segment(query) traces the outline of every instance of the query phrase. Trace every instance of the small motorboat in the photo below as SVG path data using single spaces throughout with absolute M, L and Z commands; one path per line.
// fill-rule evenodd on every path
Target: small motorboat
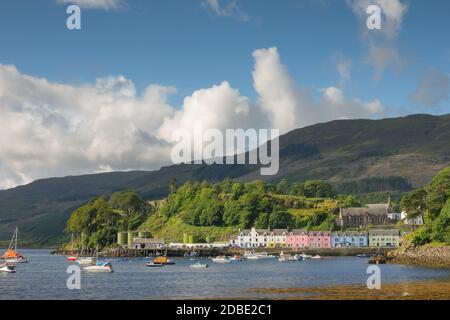
M 97 265 L 85 267 L 83 270 L 87 271 L 85 272 L 100 273 L 109 273 L 113 272 L 112 266 L 111 262 L 104 262 L 102 263 L 98 263 Z
M 285 254 L 284 252 L 281 252 L 279 257 L 278 260 L 280 262 L 293 262 L 297 261 L 293 256 L 289 254 Z
M 72 262 L 76 262 L 77 261 L 77 257 L 73 256 L 68 256 L 67 259 L 67 261 Z
M 145 264 L 147 265 L 145 266 L 150 267 L 161 267 L 165 266 L 162 264 L 158 264 L 153 262 L 149 262 Z
M 199 262 L 198 262 L 195 264 L 190 265 L 190 268 L 201 269 L 207 268 L 210 266 L 207 264 L 202 264 Z
M 13 264 L 7 263 L 0 263 L 0 273 L 15 273 L 16 271 L 15 266 Z
M 212 261 L 216 263 L 220 263 L 225 264 L 223 263 L 228 263 L 231 261 L 225 256 L 217 256 L 219 257 L 212 258 Z
M 319 255 L 315 255 L 317 256 L 312 256 L 311 259 L 321 259 L 323 258 Z
M 191 251 L 193 252 L 186 252 L 184 255 L 184 257 L 197 257 L 198 255 L 199 254 L 195 251 Z
M 153 263 L 157 264 L 166 265 L 173 265 L 176 263 L 167 257 L 165 256 L 161 256 L 156 258 L 153 261 Z
M 312 256 L 310 255 L 308 255 L 304 253 L 300 254 L 302 255 L 298 255 L 303 259 L 301 260 L 308 260 L 312 258 Z
M 92 266 L 96 265 L 97 261 L 98 260 L 94 257 L 82 257 L 77 259 L 76 258 L 76 262 L 81 266 Z
M 229 262 L 241 262 L 243 261 L 241 256 L 236 255 L 232 257 L 230 259 L 229 257 Z

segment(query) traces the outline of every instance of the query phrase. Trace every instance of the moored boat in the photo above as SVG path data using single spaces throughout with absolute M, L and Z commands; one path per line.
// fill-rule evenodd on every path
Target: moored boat
M 7 263 L 0 263 L 0 273 L 15 273 L 16 271 L 15 266 L 13 264 Z
M 104 262 L 102 263 L 98 263 L 97 265 L 85 267 L 83 270 L 87 271 L 85 272 L 100 273 L 109 273 L 113 272 L 112 266 L 111 262 Z
M 159 264 L 152 262 L 147 262 L 146 265 L 148 267 L 153 267 L 151 268 L 156 267 L 161 267 L 165 266 L 163 264 Z
M 220 256 L 212 258 L 212 261 L 216 263 L 228 263 L 231 261 L 225 256 Z
M 232 262 L 241 262 L 243 261 L 241 256 L 235 255 L 234 256 L 229 258 L 229 261 Z
M 311 259 L 321 259 L 323 258 L 319 255 L 315 255 L 317 256 L 312 256 Z
M 207 268 L 210 266 L 207 264 L 202 264 L 199 262 L 198 262 L 195 264 L 190 265 L 190 268 L 201 269 Z
M 7 251 L 0 257 L 0 259 L 4 261 L 5 262 L 14 264 L 23 263 L 27 263 L 28 259 L 17 251 L 18 233 L 18 228 L 16 228 L 14 233 Z
M 158 257 L 153 260 L 153 263 L 157 264 L 166 265 L 173 265 L 176 263 L 170 259 L 169 258 L 165 256 L 160 256 L 162 257 Z

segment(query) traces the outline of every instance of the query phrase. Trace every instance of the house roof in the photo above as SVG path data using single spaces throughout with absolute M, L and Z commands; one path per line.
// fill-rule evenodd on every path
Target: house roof
M 393 211 L 389 204 L 368 204 L 367 206 L 363 207 L 343 208 L 341 213 L 345 216 L 356 216 L 368 214 L 373 215 L 387 215 L 388 213 L 392 213 Z
M 399 230 L 395 229 L 384 229 L 380 230 L 369 230 L 369 235 L 385 235 L 398 236 L 399 234 Z
M 367 236 L 367 232 L 351 231 L 339 231 L 335 232 L 332 232 L 332 236 L 344 237 L 351 236 Z

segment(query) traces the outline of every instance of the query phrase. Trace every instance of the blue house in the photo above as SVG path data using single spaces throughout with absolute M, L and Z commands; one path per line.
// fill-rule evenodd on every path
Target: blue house
M 367 232 L 349 231 L 343 231 L 339 232 L 332 232 L 331 237 L 331 248 L 358 247 L 368 247 L 368 236 Z

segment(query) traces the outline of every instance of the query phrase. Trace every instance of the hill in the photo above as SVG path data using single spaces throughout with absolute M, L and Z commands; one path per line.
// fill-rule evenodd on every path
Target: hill
M 377 120 L 339 120 L 298 129 L 280 137 L 280 170 L 278 176 L 264 177 L 267 182 L 276 182 L 284 178 L 291 182 L 313 179 L 326 179 L 340 190 L 345 190 L 349 193 L 363 193 L 393 191 L 405 191 L 428 184 L 436 174 L 450 163 L 450 116 L 413 115 L 407 117 Z M 12 189 L 0 191 L 0 239 L 8 240 L 14 226 L 19 225 L 22 240 L 40 244 L 52 244 L 60 242 L 64 236 L 64 229 L 71 212 L 93 197 L 123 190 L 134 190 L 147 200 L 162 198 L 167 195 L 169 183 L 174 177 L 179 184 L 189 181 L 219 181 L 229 177 L 243 182 L 262 178 L 256 166 L 233 166 L 175 165 L 151 172 L 142 171 L 109 173 L 38 180 L 30 184 Z

